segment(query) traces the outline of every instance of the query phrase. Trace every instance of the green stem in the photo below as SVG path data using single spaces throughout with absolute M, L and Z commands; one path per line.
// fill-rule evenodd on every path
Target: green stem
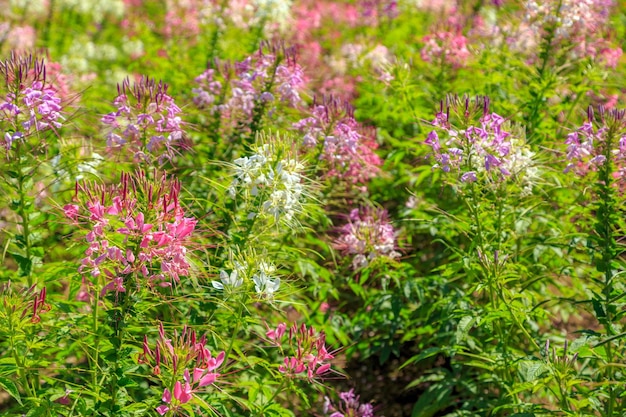
M 11 353 L 17 367 L 20 380 L 22 387 L 25 391 L 29 398 L 36 398 L 36 393 L 31 387 L 27 373 L 25 367 L 25 363 L 21 356 L 18 353 L 16 348 L 14 335 L 16 334 L 16 330 L 13 324 L 13 320 L 10 316 L 8 321 L 9 327 L 8 331 L 9 337 L 9 342 Z
M 280 386 L 275 390 L 273 394 L 263 406 L 256 415 L 256 416 L 261 417 L 264 415 L 264 412 L 267 407 L 272 404 L 275 398 L 281 393 L 287 382 L 287 377 L 285 376 L 282 381 Z
M 24 188 L 24 178 L 20 169 L 18 180 L 19 207 L 18 212 L 21 218 L 21 222 L 25 257 L 27 261 L 27 270 L 23 271 L 27 278 L 28 287 L 33 286 L 32 273 L 32 266 L 33 268 L 31 250 L 30 227 L 28 215 L 25 209 L 26 199 L 27 197 Z
M 94 352 L 92 362 L 92 385 L 94 390 L 96 401 L 99 399 L 100 385 L 98 381 L 99 357 L 99 344 L 100 338 L 98 332 L 98 314 L 99 296 L 99 292 L 95 290 L 95 298 L 92 309 L 92 332 L 94 336 L 94 343 L 93 350 Z
M 598 219 L 596 229 L 598 233 L 601 253 L 601 259 L 596 267 L 604 276 L 604 287 L 602 293 L 602 303 L 605 316 L 602 321 L 607 335 L 610 337 L 614 335 L 612 305 L 611 301 L 613 292 L 613 272 L 612 263 L 616 255 L 615 251 L 616 243 L 613 235 L 615 211 L 615 202 L 613 196 L 613 162 L 612 157 L 613 141 L 616 134 L 615 127 L 611 124 L 606 135 L 606 141 L 602 144 L 605 161 L 598 173 L 598 182 L 600 201 L 597 215 Z M 613 386 L 609 385 L 609 397 L 605 407 L 607 417 L 613 417 L 617 392 Z M 613 343 L 606 343 L 606 359 L 608 363 L 613 363 Z M 606 378 L 612 382 L 615 378 L 613 366 L 608 366 Z
M 121 292 L 116 295 L 123 298 L 121 305 L 120 311 L 118 312 L 119 316 L 115 317 L 112 326 L 114 333 L 114 338 L 113 336 L 115 352 L 112 369 L 113 369 L 109 386 L 110 390 L 111 402 L 112 407 L 111 411 L 117 411 L 117 395 L 119 390 L 118 383 L 118 375 L 120 359 L 120 353 L 122 349 L 125 333 L 126 321 L 126 317 L 130 308 L 131 298 L 131 293 L 123 293 Z M 128 287 L 126 279 L 124 285 Z
M 267 106 L 267 102 L 260 99 L 255 102 L 252 121 L 250 125 L 250 134 L 247 140 L 247 145 L 250 146 L 254 141 L 258 132 L 262 129 L 262 123 L 265 112 Z M 277 69 L 281 61 L 278 52 L 275 56 L 274 64 L 271 70 L 271 76 L 270 80 L 266 82 L 259 97 L 263 97 L 264 94 L 270 92 L 273 87 L 275 81 Z
M 241 326 L 242 317 L 245 304 L 247 300 L 247 294 L 243 294 L 236 317 L 236 323 L 235 328 L 232 333 L 232 336 L 224 357 L 223 363 L 227 366 L 229 357 L 231 353 L 236 339 Z
M 539 116 L 542 109 L 547 88 L 544 84 L 544 78 L 549 61 L 552 56 L 552 44 L 555 38 L 556 28 L 555 24 L 553 24 L 547 28 L 547 35 L 544 39 L 543 46 L 540 54 L 541 62 L 540 67 L 539 65 L 537 80 L 540 86 L 539 91 L 530 90 L 531 94 L 534 96 L 529 105 L 529 113 L 526 119 L 527 137 L 532 140 L 536 131 L 541 123 L 542 117 Z M 561 9 L 561 2 L 559 2 L 557 11 Z

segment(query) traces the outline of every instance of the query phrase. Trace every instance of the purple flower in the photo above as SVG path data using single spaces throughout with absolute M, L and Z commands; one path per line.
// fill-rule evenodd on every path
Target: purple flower
M 457 100 L 451 102 L 455 114 L 460 114 L 467 119 L 464 123 L 470 125 L 463 129 L 457 128 L 450 123 L 450 108 L 444 109 L 443 103 L 432 124 L 439 129 L 430 132 L 424 142 L 432 148 L 432 155 L 436 163 L 432 169 L 440 169 L 447 173 L 456 173 L 459 183 L 472 183 L 482 180 L 497 184 L 514 176 L 525 181 L 525 193 L 532 189 L 530 182 L 536 174 L 532 161 L 533 154 L 522 139 L 515 137 L 505 129 L 506 119 L 499 115 L 488 111 L 488 101 Z M 477 124 L 471 121 L 471 115 L 482 112 Z M 570 140 L 575 143 L 575 135 Z
M 590 106 L 588 113 L 588 120 L 577 129 L 569 134 L 565 141 L 567 148 L 566 156 L 569 163 L 565 169 L 565 172 L 575 171 L 579 175 L 585 175 L 606 163 L 607 155 L 611 155 L 614 163 L 619 166 L 615 176 L 622 177 L 625 171 L 622 167 L 626 164 L 626 125 L 624 118 L 624 110 L 617 110 L 601 111 L 597 123 L 594 119 L 594 114 Z M 606 149 L 608 145 L 608 134 L 614 134 L 611 143 L 611 149 Z
M 341 401 L 338 405 L 333 405 L 330 399 L 326 396 L 325 399 L 323 410 L 329 417 L 374 417 L 374 409 L 372 405 L 368 403 L 362 404 L 360 402 L 360 396 L 355 395 L 354 390 L 352 389 L 346 392 L 342 392 L 338 395 Z M 327 414 L 332 412 L 332 414 Z
M 100 121 L 111 129 L 106 136 L 108 150 L 118 150 L 125 149 L 131 153 L 135 161 L 157 162 L 161 163 L 174 157 L 176 148 L 185 148 L 184 139 L 185 133 L 182 127 L 183 123 L 179 115 L 182 111 L 167 93 L 168 85 L 162 82 L 144 77 L 138 82 L 131 85 L 128 79 L 118 86 L 118 95 L 113 102 L 117 110 L 102 117 Z

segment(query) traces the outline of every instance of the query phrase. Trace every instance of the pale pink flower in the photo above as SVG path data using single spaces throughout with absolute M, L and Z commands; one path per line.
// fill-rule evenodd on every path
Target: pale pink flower
M 401 255 L 396 251 L 397 247 L 397 233 L 393 226 L 389 221 L 387 213 L 385 210 L 366 208 L 362 210 L 356 209 L 352 210 L 348 218 L 348 222 L 339 229 L 339 236 L 334 243 L 334 247 L 344 255 L 352 257 L 352 267 L 356 270 L 366 267 L 376 258 L 381 257 L 387 257 L 391 259 L 397 258 Z
M 465 66 L 470 56 L 470 53 L 467 47 L 468 41 L 462 34 L 450 32 L 439 32 L 423 37 L 424 46 L 421 51 L 421 57 L 425 62 L 432 63 L 436 65 L 446 64 L 454 68 L 459 68 Z

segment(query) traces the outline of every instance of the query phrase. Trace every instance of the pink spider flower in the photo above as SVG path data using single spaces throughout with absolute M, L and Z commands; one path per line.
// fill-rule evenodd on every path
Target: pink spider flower
M 468 41 L 462 34 L 445 31 L 428 35 L 423 38 L 424 46 L 421 51 L 421 58 L 426 62 L 438 64 L 440 63 L 448 65 L 454 68 L 459 68 L 465 66 L 467 61 L 470 57 L 470 53 L 467 47 Z
M 330 371 L 331 367 L 330 361 L 335 356 L 328 352 L 325 343 L 325 334 L 322 332 L 317 333 L 313 327 L 308 328 L 304 323 L 298 326 L 295 322 L 289 329 L 286 340 L 282 341 L 286 331 L 286 324 L 282 323 L 274 330 L 268 330 L 266 336 L 278 347 L 285 353 L 282 364 L 278 366 L 279 372 L 294 378 L 301 375 L 310 381 L 325 374 Z
M 381 257 L 386 257 L 392 259 L 399 257 L 400 255 L 397 251 L 397 233 L 392 225 L 389 221 L 386 210 L 378 209 L 366 208 L 362 210 L 356 209 L 351 211 L 348 217 L 348 222 L 339 229 L 339 236 L 334 243 L 334 247 L 344 255 L 352 257 L 352 267 L 356 270 L 366 267 L 375 259 Z
M 143 172 L 133 175 L 123 174 L 119 186 L 107 187 L 90 184 L 77 184 L 75 197 L 78 203 L 84 197 L 83 204 L 69 204 L 64 207 L 65 215 L 75 224 L 88 226 L 85 238 L 88 244 L 79 272 L 88 273 L 98 281 L 102 276 L 105 281 L 101 288 L 101 294 L 127 292 L 127 284 L 132 283 L 136 288 L 143 281 L 151 288 L 157 286 L 168 287 L 179 281 L 181 276 L 188 276 L 190 267 L 187 257 L 189 239 L 197 223 L 196 219 L 186 217 L 178 199 L 181 183 L 163 176 L 158 180 L 148 180 Z
M 382 159 L 374 152 L 378 145 L 375 139 L 375 131 L 366 129 L 354 118 L 353 109 L 350 105 L 335 98 L 324 98 L 321 104 L 314 100 L 309 116 L 293 124 L 293 128 L 302 133 L 303 137 L 303 143 L 306 147 L 313 148 L 321 147 L 319 159 L 326 163 L 327 167 L 326 177 L 341 179 L 350 185 L 363 185 L 378 174 Z
M 605 55 L 610 48 L 606 28 L 610 26 L 609 21 L 611 11 L 615 4 L 614 0 L 588 0 L 584 1 L 572 0 L 549 0 L 540 2 L 536 1 L 528 1 L 524 2 L 525 19 L 530 28 L 530 34 L 545 39 L 551 39 L 552 45 L 552 50 L 562 49 L 570 60 L 578 60 L 590 58 L 598 59 L 610 68 L 622 52 L 616 49 Z
M 165 388 L 162 398 L 163 404 L 156 408 L 157 412 L 162 415 L 171 410 L 176 410 L 182 405 L 192 401 L 194 394 L 204 388 L 215 383 L 221 374 L 215 372 L 224 362 L 225 354 L 224 350 L 214 357 L 206 345 L 207 341 L 206 334 L 198 339 L 196 331 L 184 326 L 181 334 L 175 331 L 172 338 L 168 337 L 161 322 L 158 331 L 159 335 L 153 348 L 151 348 L 148 337 L 144 335 L 143 351 L 139 356 L 139 362 L 152 365 L 154 375 L 161 375 L 166 369 L 169 375 L 178 376 L 182 373 L 183 381 L 176 380 L 173 387 Z

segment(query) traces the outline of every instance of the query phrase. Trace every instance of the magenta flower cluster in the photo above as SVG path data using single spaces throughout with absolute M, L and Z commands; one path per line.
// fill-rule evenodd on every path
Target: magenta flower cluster
M 85 238 L 89 245 L 81 262 L 79 272 L 89 272 L 93 278 L 104 277 L 106 282 L 101 289 L 101 294 L 126 292 L 129 284 L 139 286 L 138 277 L 143 277 L 148 287 L 160 286 L 167 287 L 179 282 L 180 276 L 188 276 L 190 267 L 187 257 L 187 240 L 195 228 L 197 220 L 184 216 L 184 212 L 178 201 L 180 182 L 162 177 L 160 183 L 154 184 L 147 180 L 144 174 L 140 173 L 135 176 L 123 174 L 119 187 L 109 188 L 85 185 L 79 187 L 87 197 L 82 207 L 77 204 L 69 204 L 64 207 L 65 215 L 73 221 L 88 226 L 89 230 Z
M 63 120 L 61 99 L 56 90 L 46 81 L 46 66 L 43 60 L 39 61 L 30 56 L 11 55 L 10 59 L 0 62 L 0 74 L 4 75 L 6 92 L 0 102 L 0 122 L 5 132 L 3 137 L 4 145 L 7 151 L 11 149 L 13 142 L 41 133 L 47 130 L 56 130 L 61 128 Z
M 303 144 L 307 147 L 316 147 L 322 143 L 319 158 L 327 163 L 328 169 L 326 176 L 343 180 L 351 184 L 364 184 L 377 175 L 382 162 L 379 156 L 374 152 L 378 145 L 375 139 L 375 131 L 366 129 L 355 120 L 352 107 L 346 103 L 331 97 L 332 98 L 324 99 L 322 103 L 314 102 L 310 112 L 310 116 L 295 123 L 293 127 L 303 134 Z
M 601 117 L 604 121 L 598 126 L 593 126 L 594 114 L 590 107 L 588 120 L 581 126 L 568 135 L 565 142 L 567 146 L 567 156 L 568 164 L 564 172 L 573 171 L 580 175 L 585 175 L 590 171 L 595 171 L 606 162 L 608 154 L 618 166 L 618 170 L 614 176 L 621 178 L 626 178 L 626 130 L 619 125 L 623 125 L 624 111 L 620 110 L 602 111 Z M 610 124 L 615 124 L 621 128 L 612 129 Z M 612 136 L 610 142 L 608 135 Z
M 308 328 L 304 323 L 298 326 L 295 322 L 290 328 L 287 334 L 287 325 L 281 322 L 276 329 L 271 329 L 266 332 L 266 336 L 273 344 L 281 349 L 285 354 L 283 362 L 278 368 L 280 372 L 290 377 L 305 376 L 310 381 L 317 377 L 325 374 L 330 371 L 331 365 L 328 361 L 335 357 L 328 352 L 325 343 L 325 336 L 324 332 L 316 332 L 312 326 Z M 286 334 L 287 338 L 283 340 Z
M 387 211 L 382 209 L 365 208 L 361 210 L 355 209 L 351 211 L 346 224 L 339 228 L 339 236 L 334 243 L 334 247 L 345 256 L 352 257 L 352 267 L 356 270 L 366 267 L 375 259 L 380 257 L 395 258 L 401 256 L 397 251 L 397 233 L 388 218 Z
M 232 65 L 216 65 L 217 69 L 210 68 L 195 79 L 198 87 L 192 90 L 194 97 L 194 102 L 199 108 L 207 110 L 212 114 L 220 113 L 224 120 L 229 120 L 233 123 L 249 123 L 261 106 L 271 112 L 272 108 L 278 102 L 282 102 L 295 109 L 302 102 L 300 95 L 305 85 L 305 78 L 303 70 L 297 63 L 294 49 L 277 49 L 266 53 L 262 49 L 242 61 L 236 62 Z
M 438 65 L 448 65 L 454 68 L 458 68 L 463 67 L 470 56 L 470 53 L 467 47 L 468 41 L 466 37 L 461 34 L 448 31 L 443 31 L 428 35 L 423 38 L 424 45 L 421 51 L 421 58 L 426 62 Z
M 176 411 L 183 405 L 191 401 L 195 393 L 201 389 L 214 383 L 221 374 L 214 371 L 223 364 L 225 357 L 224 350 L 214 357 L 206 346 L 207 342 L 206 334 L 197 339 L 196 332 L 185 326 L 180 336 L 176 331 L 173 339 L 166 336 L 163 324 L 159 323 L 159 337 L 156 342 L 154 349 L 151 349 L 147 336 L 144 336 L 143 351 L 139 357 L 139 362 L 153 365 L 153 373 L 160 376 L 163 371 L 161 367 L 168 368 L 167 381 L 175 381 L 172 387 L 165 388 L 162 397 L 163 404 L 155 409 L 160 415 L 164 415 L 170 411 Z M 182 372 L 182 383 L 179 378 Z
M 323 410 L 326 416 L 331 417 L 374 417 L 374 409 L 372 405 L 367 403 L 362 405 L 360 402 L 360 396 L 355 395 L 354 390 L 352 389 L 348 391 L 340 393 L 339 396 L 341 403 L 336 406 L 332 404 L 331 400 L 327 396 L 325 399 Z
M 175 155 L 175 148 L 185 148 L 183 124 L 180 116 L 181 110 L 167 93 L 168 85 L 143 76 L 140 81 L 131 85 L 128 79 L 118 86 L 118 95 L 113 102 L 117 110 L 102 117 L 101 122 L 110 129 L 106 136 L 107 149 L 111 151 L 116 150 L 123 150 L 132 154 L 135 162 L 144 161 L 151 163 L 155 161 L 162 163 L 166 160 L 171 160 Z

